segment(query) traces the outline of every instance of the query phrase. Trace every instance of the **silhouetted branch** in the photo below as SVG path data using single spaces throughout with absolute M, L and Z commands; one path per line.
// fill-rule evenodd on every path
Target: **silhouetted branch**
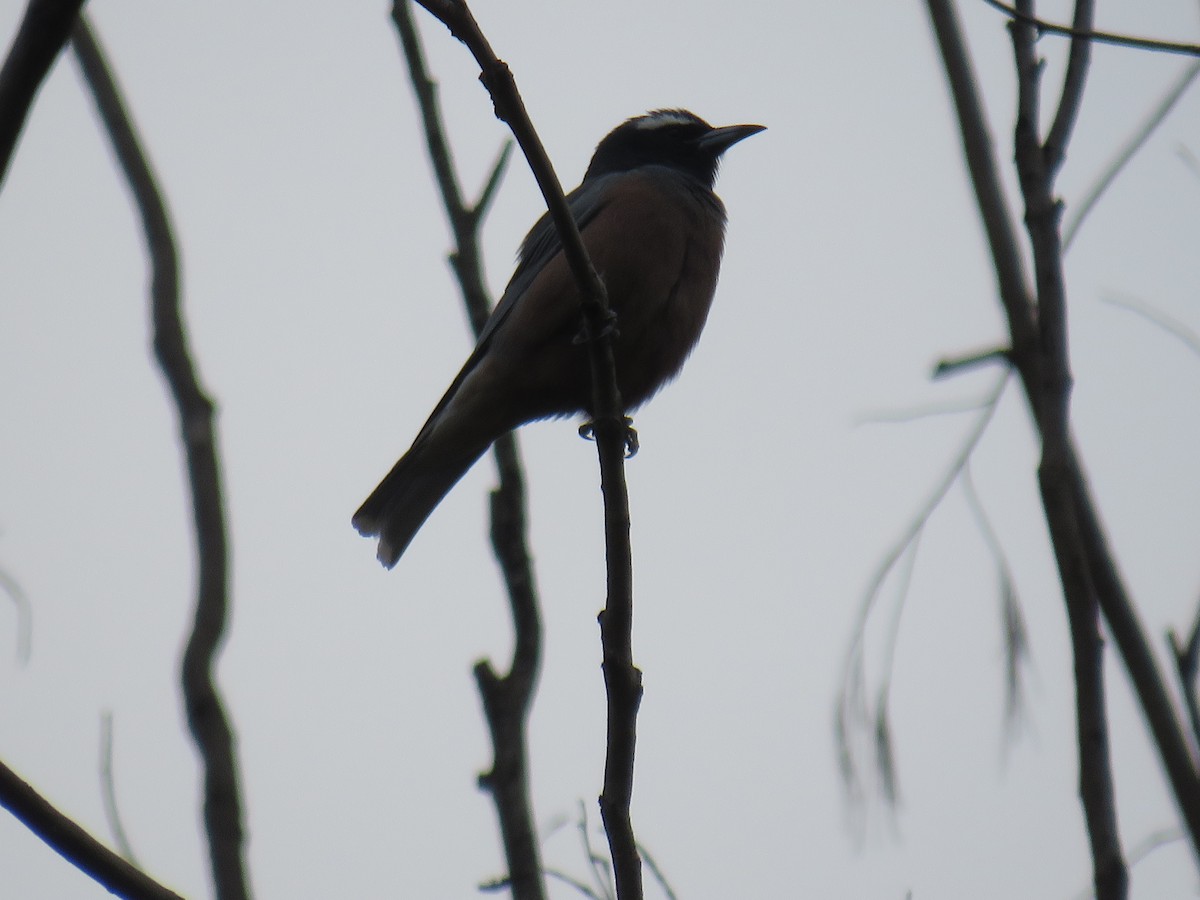
M 599 457 L 604 504 L 608 594 L 606 606 L 600 617 L 604 678 L 608 696 L 607 755 L 600 805 L 614 866 L 618 899 L 629 900 L 642 897 L 641 866 L 630 816 L 636 740 L 636 716 L 642 693 L 641 674 L 632 659 L 632 578 L 628 494 L 624 476 L 624 455 L 628 430 L 616 379 L 610 324 L 612 319 L 603 285 L 591 263 L 552 166 L 526 112 L 509 67 L 498 58 L 462 0 L 418 0 L 470 49 L 481 69 L 481 80 L 492 98 L 497 117 L 509 125 L 533 172 L 561 241 L 564 256 L 579 287 L 593 391 L 592 413 Z
M 120 856 L 110 850 L 53 806 L 4 764 L 0 762 L 0 803 L 61 856 L 111 892 L 128 900 L 182 900 L 179 896 L 156 882 Z
M 50 69 L 69 37 L 77 15 L 83 5 L 83 0 L 31 0 L 0 72 L 0 188 L 4 181 L 19 137 L 37 92 Z
M 1068 219 L 1063 230 L 1063 254 L 1068 251 L 1086 217 L 1132 158 L 1141 149 L 1200 73 L 1200 60 L 1188 65 L 1174 85 L 1168 90 L 1157 106 L 1123 146 L 1093 185 L 1079 202 L 1075 211 Z
M 1041 65 L 1035 50 L 1036 32 L 1023 18 L 1010 24 L 1018 86 L 1018 110 L 1014 141 L 1017 173 L 1025 203 L 1025 223 L 1033 250 L 1038 302 L 1038 329 L 1035 353 L 1037 380 L 1027 385 L 1043 442 L 1038 472 L 1039 485 L 1065 598 L 1073 650 L 1079 763 L 1079 789 L 1092 852 L 1094 882 L 1098 900 L 1122 900 L 1127 895 L 1128 879 L 1117 823 L 1109 742 L 1098 601 L 1071 490 L 1070 398 L 1072 383 L 1068 345 L 1066 297 L 1059 226 L 1061 208 L 1053 193 L 1054 178 L 1063 160 L 1086 77 L 1088 40 L 1073 37 L 1067 81 L 1050 136 L 1056 143 L 1042 143 L 1038 133 Z M 1077 0 L 1075 21 L 1089 28 L 1092 14 L 1090 0 Z M 1017 9 L 1031 16 L 1032 0 L 1019 0 Z
M 1077 529 L 1094 590 L 1147 719 L 1195 853 L 1200 861 L 1200 778 L 1185 735 L 1133 604 L 1118 572 L 1070 433 L 1065 443 L 1052 436 L 1059 445 L 1061 473 L 1069 484 L 1070 506 L 1059 502 L 1046 505 L 1047 520 L 1075 517 L 1063 530 Z M 1022 286 L 1028 282 L 1018 253 L 1015 220 L 1002 212 L 994 157 L 965 46 L 950 0 L 927 0 L 963 135 L 967 161 L 997 271 L 1002 304 L 1008 318 L 1013 359 L 1039 430 L 1042 426 L 1044 397 L 1034 311 Z M 1023 51 L 1022 65 L 1037 70 L 1032 52 Z M 1025 140 L 1019 153 L 1027 153 L 1032 142 Z
M 72 38 L 73 48 L 134 199 L 146 237 L 151 265 L 151 299 L 155 353 L 178 410 L 180 431 L 186 457 L 197 546 L 198 582 L 194 623 L 182 660 L 182 686 L 189 725 L 204 765 L 204 817 L 217 900 L 243 900 L 249 896 L 243 851 L 242 816 L 234 736 L 214 680 L 215 658 L 224 639 L 229 610 L 227 541 L 213 405 L 200 385 L 189 351 L 180 305 L 179 262 L 168 211 L 147 158 L 104 55 L 84 16 L 80 17 Z
M 1028 13 L 1021 8 L 1022 4 L 1018 4 L 1016 8 L 995 0 L 983 0 L 990 6 L 1002 12 L 1015 21 L 1035 28 L 1037 32 L 1070 37 L 1091 43 L 1101 43 L 1138 49 L 1194 56 L 1200 56 L 1200 45 L 1145 38 L 1104 31 L 1093 30 L 1088 26 L 1080 26 L 1078 17 L 1074 26 L 1067 26 L 1046 21 Z
M 546 896 L 529 788 L 526 725 L 541 663 L 541 625 L 536 583 L 527 545 L 526 494 L 515 434 L 509 432 L 493 446 L 500 482 L 491 499 L 492 545 L 506 582 L 514 629 L 514 651 L 508 674 L 499 677 L 486 659 L 476 664 L 474 671 L 493 742 L 493 767 L 479 776 L 479 784 L 491 794 L 497 812 L 508 869 L 506 881 L 516 900 L 540 900 Z M 421 113 L 429 154 L 456 244 L 451 259 L 476 338 L 493 307 L 484 282 L 478 238 L 484 214 L 494 195 L 511 152 L 512 142 L 505 143 L 478 202 L 471 208 L 464 201 L 441 120 L 436 84 L 428 72 L 409 0 L 395 0 L 392 13 Z

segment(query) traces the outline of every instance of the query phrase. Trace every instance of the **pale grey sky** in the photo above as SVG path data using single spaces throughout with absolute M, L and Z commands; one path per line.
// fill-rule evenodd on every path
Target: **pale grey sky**
M 1011 746 L 1003 741 L 1002 642 L 993 564 L 956 488 L 925 531 L 901 630 L 892 696 L 903 801 L 893 825 L 874 803 L 862 843 L 848 830 L 831 729 L 835 693 L 858 602 L 876 565 L 957 452 L 973 418 L 954 414 L 897 424 L 859 424 L 864 417 L 980 398 L 994 379 L 989 371 L 931 384 L 934 361 L 1001 342 L 1002 321 L 923 4 L 572 3 L 478 4 L 476 15 L 513 71 L 565 185 L 577 183 L 596 141 L 619 120 L 657 106 L 687 106 L 714 123 L 763 122 L 770 130 L 730 151 L 717 185 L 731 216 L 723 276 L 707 331 L 681 379 L 636 416 L 643 450 L 629 466 L 636 582 L 635 656 L 645 675 L 633 822 L 681 897 L 1071 898 L 1089 883 L 1089 859 L 1076 793 L 1071 668 L 1064 616 L 1036 492 L 1036 451 L 1022 399 L 1011 388 L 974 460 L 974 480 L 1009 556 L 1030 628 L 1033 657 L 1025 729 Z M 445 256 L 449 243 L 386 4 L 97 1 L 91 8 L 169 198 L 182 248 L 186 308 L 200 373 L 218 401 L 234 559 L 234 619 L 219 675 L 240 736 L 253 882 L 259 897 L 465 897 L 502 867 L 491 803 L 474 785 L 490 751 L 469 668 L 479 656 L 505 657 L 510 634 L 484 524 L 491 466 L 482 462 L 440 507 L 394 571 L 384 572 L 348 517 L 411 439 L 470 348 Z M 188 896 L 206 896 L 195 763 L 175 686 L 177 658 L 192 606 L 191 540 L 173 414 L 149 354 L 142 240 L 72 59 L 61 59 L 41 92 L 0 198 L 0 566 L 22 585 L 34 610 L 32 660 L 18 665 L 13 607 L 0 602 L 0 757 L 96 834 L 106 835 L 96 763 L 101 710 L 115 715 L 117 787 L 129 837 L 149 871 Z M 1104 299 L 1131 295 L 1198 329 L 1200 181 L 1179 159 L 1180 146 L 1200 154 L 1200 95 L 1187 95 L 1086 224 L 1068 260 L 1078 437 L 1117 550 L 1151 635 L 1190 623 L 1198 592 L 1200 361 L 1173 338 Z M 594 449 L 560 421 L 524 429 L 534 547 L 545 610 L 546 660 L 531 727 L 536 818 L 547 830 L 600 792 L 604 706 L 595 615 L 603 600 L 601 515 Z M 1060 189 L 1070 206 L 1187 61 L 1101 46 Z M 1176 818 L 1120 667 L 1108 666 L 1121 831 L 1129 849 Z M 420 15 L 465 184 L 478 185 L 504 137 L 465 48 Z M 7 897 L 107 897 L 7 816 L 0 816 L 0 864 Z M 1011 158 L 1012 60 L 1002 17 L 980 2 L 961 2 L 1001 159 Z M 485 232 L 490 282 L 498 290 L 542 201 L 516 161 Z M 1101 27 L 1200 41 L 1194 2 L 1101 5 Z M 1159 900 L 1198 892 L 1187 846 L 1175 842 L 1133 869 L 1133 897 Z M 581 875 L 586 863 L 569 827 L 547 838 L 546 864 Z M 888 583 L 867 658 L 876 678 L 896 584 Z M 1060 83 L 1062 43 L 1046 37 L 1048 90 Z M 0 5 L 6 45 L 23 4 Z

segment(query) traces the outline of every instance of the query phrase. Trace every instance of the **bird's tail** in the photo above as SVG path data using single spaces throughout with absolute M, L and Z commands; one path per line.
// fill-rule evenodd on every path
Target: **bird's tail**
M 368 537 L 379 537 L 378 558 L 388 569 L 394 566 L 422 525 L 445 496 L 487 449 L 488 443 L 467 452 L 443 453 L 444 445 L 436 441 L 419 441 L 401 458 L 353 516 L 352 523 L 361 534 Z

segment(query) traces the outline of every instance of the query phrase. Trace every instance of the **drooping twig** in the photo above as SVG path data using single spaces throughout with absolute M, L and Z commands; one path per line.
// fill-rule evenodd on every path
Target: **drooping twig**
M 608 600 L 600 617 L 604 676 L 608 698 L 607 753 L 600 805 L 615 871 L 618 899 L 625 900 L 642 897 L 641 866 L 630 816 L 636 740 L 636 716 L 642 693 L 641 674 L 632 659 L 632 570 L 628 494 L 624 474 L 624 455 L 628 431 L 616 379 L 609 311 L 603 285 L 590 262 L 551 163 L 529 119 L 508 66 L 497 58 L 467 7 L 461 0 L 418 0 L 470 49 L 481 69 L 481 79 L 492 98 L 497 116 L 509 125 L 537 180 L 562 244 L 564 255 L 579 288 L 591 372 L 593 421 L 601 472 L 601 489 L 604 497 Z
M 111 711 L 105 711 L 101 718 L 100 769 L 101 790 L 105 815 L 120 855 L 135 867 L 141 868 L 127 835 L 121 818 L 117 801 L 113 760 L 113 717 Z
M 1013 363 L 1020 374 L 1026 396 L 1035 413 L 1040 400 L 1036 363 L 1030 348 L 1034 346 L 1036 322 L 1025 267 L 1018 251 L 1016 222 L 1008 213 L 1000 187 L 999 172 L 970 61 L 952 0 L 926 0 L 956 110 L 970 176 L 996 270 L 1001 304 L 1008 319 Z M 1149 725 L 1198 862 L 1200 858 L 1200 780 L 1191 751 L 1143 627 L 1116 565 L 1073 441 L 1068 446 L 1067 470 L 1070 476 L 1074 506 L 1100 607 L 1114 638 Z M 1047 510 L 1047 515 L 1062 513 L 1062 509 Z
M 213 405 L 200 384 L 190 355 L 180 304 L 178 257 L 169 215 L 153 172 L 104 55 L 85 17 L 81 16 L 72 37 L 73 47 L 141 217 L 151 262 L 151 300 L 155 353 L 178 409 L 180 432 L 185 452 L 197 547 L 198 584 L 194 623 L 182 660 L 182 685 L 188 722 L 204 764 L 204 817 L 217 900 L 244 900 L 249 894 L 243 843 L 242 816 L 234 736 L 214 680 L 215 659 L 224 639 L 229 610 L 227 541 Z
M 474 670 L 493 742 L 493 767 L 479 777 L 479 784 L 491 794 L 497 813 L 508 869 L 507 883 L 516 900 L 542 900 L 546 895 L 530 796 L 526 726 L 540 668 L 541 648 L 541 622 L 535 577 L 527 546 L 526 494 L 515 434 L 509 433 L 496 442 L 493 449 L 500 480 L 491 500 L 492 544 L 507 586 L 514 630 L 514 652 L 507 675 L 498 675 L 488 660 L 479 661 Z M 464 201 L 436 99 L 436 85 L 428 72 L 409 0 L 395 0 L 392 12 L 422 117 L 429 154 L 454 236 L 455 249 L 451 257 L 476 338 L 482 329 L 492 306 L 484 282 L 479 242 L 479 229 L 508 158 L 511 142 L 502 151 L 479 200 L 471 207 Z
M 1093 185 L 1078 203 L 1063 228 L 1063 254 L 1068 251 L 1084 221 L 1095 205 L 1112 184 L 1123 169 L 1144 145 L 1167 116 L 1200 73 L 1200 60 L 1188 65 L 1157 105 L 1121 148 Z
M 1008 559 L 976 489 L 969 462 L 963 468 L 960 481 L 966 501 L 996 565 L 1005 653 L 1005 718 L 1010 730 L 1018 720 L 1022 707 L 1021 667 L 1029 655 L 1028 634 Z
M 130 900 L 182 900 L 179 896 L 156 882 L 120 856 L 107 848 L 47 801 L 4 764 L 0 762 L 0 803 L 59 854 L 112 893 Z
M 835 712 L 835 734 L 843 783 L 853 799 L 859 796 L 859 781 L 852 734 L 860 723 L 869 722 L 875 736 L 875 760 L 889 799 L 896 797 L 896 773 L 892 764 L 886 708 L 887 688 L 877 691 L 877 705 L 873 708 L 868 704 L 864 653 L 867 625 L 888 578 L 906 556 L 915 553 L 915 547 L 928 521 L 960 476 L 991 422 L 1010 376 L 1007 368 L 982 401 L 974 405 L 980 412 L 955 455 L 925 501 L 877 566 L 862 598 L 848 651 Z M 891 659 L 905 592 L 901 590 L 889 634 L 887 660 Z
M 1016 22 L 1032 27 L 1039 33 L 1054 34 L 1092 43 L 1101 43 L 1131 48 L 1193 56 L 1200 56 L 1200 45 L 1145 38 L 1104 31 L 1094 30 L 1089 26 L 1082 27 L 1078 24 L 1067 26 L 1046 21 L 1024 10 L 1021 3 L 1014 7 L 995 0 L 983 0 L 990 6 L 1002 12 Z
M 23 19 L 0 72 L 0 186 L 2 186 L 17 143 L 35 96 L 50 68 L 68 39 L 84 0 L 29 0 Z

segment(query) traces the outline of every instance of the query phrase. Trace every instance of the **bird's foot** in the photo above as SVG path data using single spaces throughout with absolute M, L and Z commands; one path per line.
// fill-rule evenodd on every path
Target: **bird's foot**
M 625 416 L 621 423 L 624 431 L 623 440 L 625 450 L 624 455 L 627 460 L 635 456 L 640 448 L 639 438 L 631 417 Z M 586 440 L 592 441 L 596 440 L 596 422 L 588 421 L 579 426 L 578 432 L 580 436 Z
M 575 345 L 581 345 L 606 337 L 614 340 L 619 337 L 619 330 L 617 324 L 617 314 L 610 309 L 605 311 L 603 324 L 598 332 L 594 334 L 590 333 L 588 324 L 586 320 L 580 329 L 571 342 Z

